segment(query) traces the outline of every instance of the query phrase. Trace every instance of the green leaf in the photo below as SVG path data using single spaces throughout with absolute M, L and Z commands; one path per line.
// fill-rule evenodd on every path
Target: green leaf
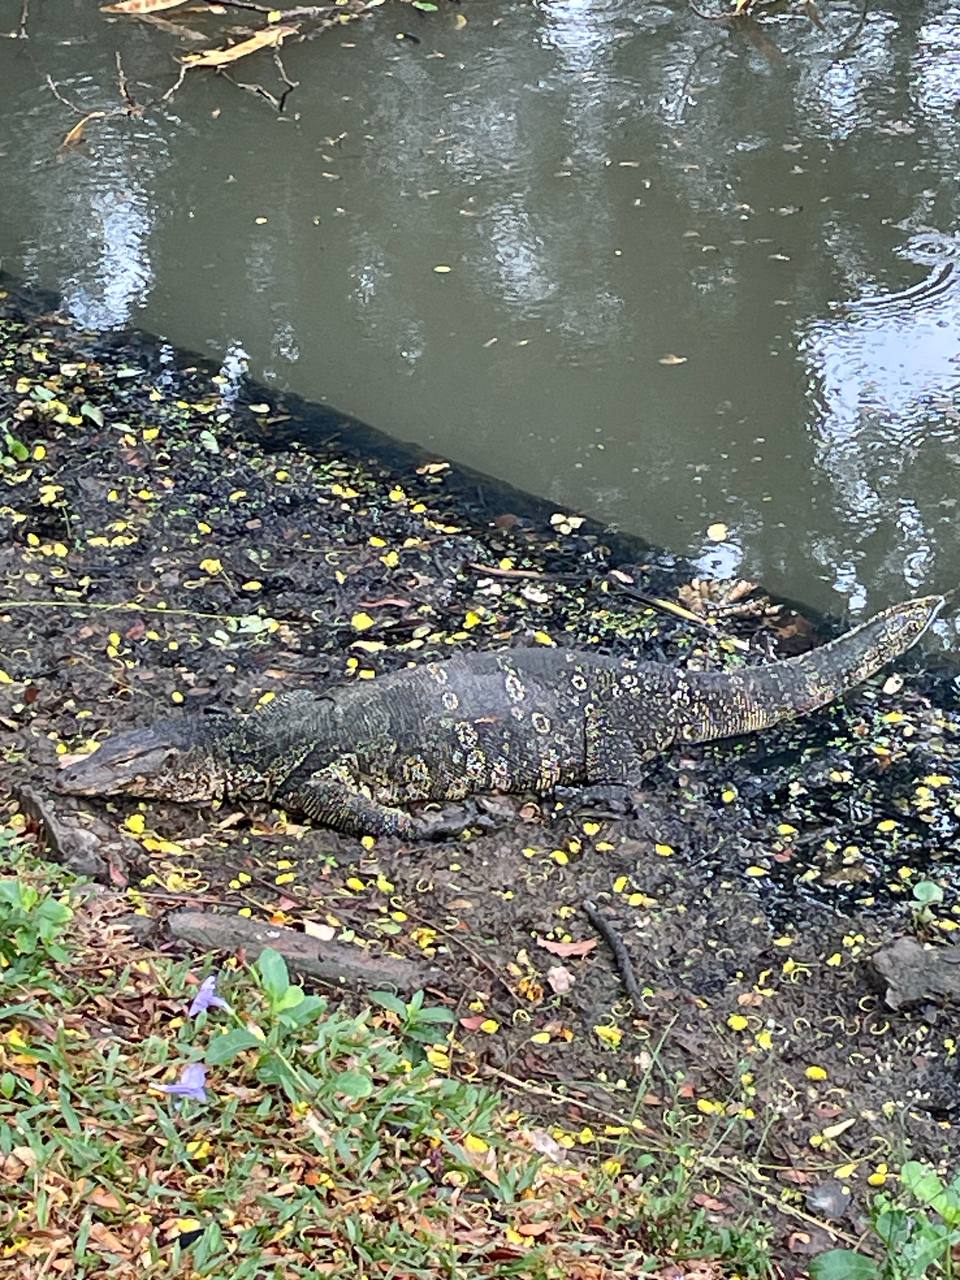
M 338 1074 L 332 1079 L 331 1083 L 334 1090 L 351 1098 L 360 1099 L 367 1097 L 372 1092 L 373 1086 L 370 1076 L 357 1070 L 349 1070 Z
M 102 412 L 99 407 L 88 402 L 84 402 L 80 407 L 80 415 L 86 417 L 100 427 L 104 426 L 104 417 Z
M 221 1035 L 216 1036 L 209 1045 L 205 1057 L 206 1063 L 211 1066 L 222 1065 L 231 1061 L 242 1053 L 252 1048 L 260 1048 L 263 1041 L 244 1028 L 236 1028 Z
M 24 906 L 23 896 L 23 886 L 17 881 L 0 881 L 0 902 L 5 902 L 10 906 Z
M 282 956 L 275 950 L 271 948 L 265 948 L 258 958 L 256 967 L 263 988 L 274 1005 L 285 993 L 290 985 L 288 971 L 286 963 Z
M 939 1177 L 931 1167 L 920 1162 L 911 1161 L 904 1164 L 901 1170 L 901 1180 L 904 1187 L 916 1200 L 925 1205 L 935 1206 L 935 1201 L 943 1195 L 945 1188 Z
M 4 446 L 9 456 L 15 460 L 20 462 L 28 460 L 29 456 L 29 450 L 22 442 L 12 435 L 8 434 L 4 436 Z
M 436 12 L 438 9 L 438 5 L 430 2 L 430 0 L 412 0 L 412 7 L 425 12 Z
M 912 895 L 915 901 L 923 905 L 937 904 L 943 902 L 944 894 L 942 888 L 937 884 L 929 880 L 923 880 L 918 882 L 913 886 Z
M 393 994 L 389 992 L 379 991 L 370 992 L 370 998 L 376 1003 L 382 1007 L 398 1015 L 400 1018 L 405 1019 L 407 1015 L 407 1008 L 403 1001 Z
M 293 1008 L 301 1003 L 305 999 L 305 994 L 303 990 L 300 986 L 293 985 L 288 987 L 282 993 L 276 1001 L 272 1002 L 272 1007 L 275 1012 L 280 1013 Z
M 301 1027 L 323 1015 L 327 1009 L 327 1001 L 319 996 L 304 996 L 293 1008 L 285 1009 L 280 1013 L 280 1017 L 285 1026 Z
M 881 1274 L 877 1266 L 871 1259 L 848 1250 L 834 1249 L 819 1255 L 812 1260 L 809 1269 L 812 1280 L 879 1280 Z
M 434 1023 L 445 1023 L 449 1024 L 455 1022 L 455 1016 L 451 1010 L 441 1006 L 428 1006 L 419 1011 L 418 1018 L 419 1021 Z

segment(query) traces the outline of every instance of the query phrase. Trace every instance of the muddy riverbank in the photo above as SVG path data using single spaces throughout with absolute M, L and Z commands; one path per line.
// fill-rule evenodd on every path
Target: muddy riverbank
M 105 824 L 94 840 L 111 890 L 160 924 L 170 910 L 208 909 L 312 931 L 366 955 L 392 954 L 431 971 L 431 983 L 460 1019 L 449 1052 L 454 1070 L 572 1090 L 582 1109 L 602 1104 L 660 1131 L 679 1107 L 692 1128 L 724 1126 L 715 1151 L 740 1161 L 757 1187 L 785 1205 L 784 1236 L 824 1182 L 846 1188 L 834 1225 L 855 1234 L 867 1184 L 908 1157 L 953 1161 L 958 1151 L 957 1071 L 949 993 L 919 990 L 910 1001 L 872 956 L 901 934 L 917 934 L 942 959 L 960 927 L 960 724 L 947 680 L 932 677 L 919 654 L 820 716 L 757 738 L 673 753 L 647 779 L 641 815 L 627 819 L 504 800 L 499 831 L 428 846 L 354 840 L 298 824 L 276 813 L 204 812 L 125 800 L 79 806 Z M 0 475 L 0 703 L 8 822 L 43 832 L 14 789 L 47 793 L 58 762 L 119 729 L 207 705 L 249 710 L 284 689 L 330 679 L 371 680 L 410 661 L 503 644 L 571 644 L 712 668 L 798 651 L 825 638 L 815 622 L 738 584 L 690 584 L 682 564 L 427 455 L 389 445 L 337 417 L 305 447 L 299 407 L 151 340 L 89 337 L 7 289 L 0 328 L 7 463 Z M 642 1013 L 632 1010 L 609 952 L 581 908 L 593 900 L 629 951 L 643 995 Z M 701 623 L 643 603 L 636 595 L 664 600 L 716 623 Z M 938 885 L 944 900 L 921 908 L 912 891 L 920 881 Z

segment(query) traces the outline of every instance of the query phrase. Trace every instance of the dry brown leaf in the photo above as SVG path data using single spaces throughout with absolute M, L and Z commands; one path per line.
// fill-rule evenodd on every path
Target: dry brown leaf
M 182 60 L 183 64 L 189 67 L 218 67 L 232 63 L 262 49 L 280 45 L 286 37 L 295 34 L 299 31 L 299 27 L 294 25 L 278 25 L 264 28 L 248 39 L 228 47 L 185 56 Z
M 101 12 L 134 15 L 155 13 L 183 4 L 186 0 L 117 0 L 117 3 L 101 6 Z
M 61 150 L 78 145 L 82 140 L 83 133 L 88 123 L 92 120 L 106 117 L 107 112 L 97 110 L 87 114 L 67 133 L 60 144 Z
M 530 1223 L 522 1223 L 517 1225 L 516 1229 L 519 1234 L 526 1237 L 536 1237 L 542 1235 L 556 1227 L 556 1223 L 549 1221 L 539 1221 Z
M 582 957 L 597 947 L 598 943 L 597 939 L 584 939 L 579 941 L 566 943 L 562 942 L 556 942 L 538 938 L 537 941 L 539 946 L 550 953 L 564 958 L 569 957 Z

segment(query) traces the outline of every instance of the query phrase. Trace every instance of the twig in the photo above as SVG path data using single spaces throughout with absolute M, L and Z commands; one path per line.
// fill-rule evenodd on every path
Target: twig
M 760 1185 L 742 1170 L 738 1161 L 734 1157 L 712 1156 L 696 1160 L 699 1165 L 728 1179 L 749 1193 L 757 1195 L 773 1208 L 784 1214 L 821 1229 L 830 1237 L 855 1247 L 860 1243 L 858 1239 L 832 1223 L 822 1220 L 790 1203 Z M 495 1077 L 519 1092 L 533 1094 L 567 1106 L 574 1105 L 580 1110 L 589 1111 L 615 1125 L 623 1125 L 623 1111 L 616 1112 L 589 1102 L 581 1097 L 573 1097 L 527 1079 L 521 1079 L 491 1065 L 484 1065 L 483 1075 Z M 645 1124 L 641 1133 L 644 1142 L 665 1153 L 672 1153 L 675 1146 Z M 766 1165 L 761 1168 L 773 1170 L 795 1170 L 795 1165 Z M 828 1172 L 827 1167 L 816 1166 L 816 1172 Z
M 548 579 L 550 576 L 541 571 L 517 569 L 504 569 L 498 566 L 484 564 L 479 562 L 467 562 L 466 567 L 478 573 L 495 577 L 518 578 L 541 580 Z
M 76 114 L 82 116 L 86 115 L 82 109 L 75 104 L 69 101 L 59 90 L 56 84 L 48 72 L 46 76 L 47 83 L 56 98 Z
M 442 935 L 454 945 L 462 949 L 478 967 L 485 969 L 492 977 L 504 987 L 514 1001 L 521 1007 L 524 1003 L 523 998 L 513 988 L 496 966 L 484 956 L 476 952 L 461 938 L 451 931 L 404 903 L 401 909 L 410 917 Z
M 147 103 L 144 109 L 148 109 L 160 103 L 168 101 L 181 86 L 188 71 L 188 66 L 185 64 L 181 64 L 177 78 L 173 83 L 163 94 Z
M 286 87 L 279 97 L 257 82 L 252 83 L 244 82 L 235 79 L 222 69 L 220 74 L 233 85 L 256 96 L 260 96 L 269 101 L 279 115 L 283 113 L 287 99 L 293 90 L 299 86 L 300 82 L 290 80 L 287 74 L 278 49 L 274 47 L 273 54 L 274 62 L 280 77 Z
M 300 82 L 291 80 L 288 76 L 282 59 L 279 47 L 275 47 L 272 52 L 273 54 L 273 60 L 280 78 L 286 87 L 280 98 L 278 108 L 278 113 L 282 113 L 285 107 L 286 101 L 291 92 L 299 86 Z
M 215 613 L 176 608 L 143 605 L 135 602 L 100 602 L 27 599 L 29 600 L 0 600 L 0 612 L 10 609 L 23 607 L 36 608 L 60 608 L 93 611 L 108 611 L 131 612 L 225 621 L 242 622 L 246 615 L 235 615 L 224 613 Z M 295 625 L 292 619 L 274 619 L 287 625 Z
M 314 5 L 306 5 L 280 11 L 284 20 L 296 18 L 322 18 L 330 16 L 335 10 L 331 5 L 320 6 Z M 249 0 L 203 0 L 208 4 L 266 14 L 273 14 L 278 12 L 276 6 L 262 5 Z
M 602 937 L 611 951 L 617 971 L 629 996 L 637 1012 L 644 1012 L 642 992 L 638 982 L 632 962 L 622 939 L 611 923 L 601 913 L 592 901 L 584 900 L 581 905 L 591 924 Z
M 688 7 L 694 14 L 704 20 L 715 22 L 729 22 L 735 15 L 731 13 L 710 14 L 700 10 L 692 0 L 688 0 Z
M 221 68 L 219 73 L 222 78 L 234 86 L 253 95 L 265 98 L 279 114 L 281 110 L 281 100 L 258 82 L 253 83 L 236 80 L 227 72 Z
M 17 39 L 28 39 L 27 26 L 30 0 L 22 0 L 21 6 L 20 17 L 17 32 Z
M 130 115 L 142 115 L 143 108 L 134 100 L 129 91 L 127 79 L 122 64 L 120 53 L 118 49 L 115 53 L 115 61 L 117 70 L 118 88 L 119 93 L 126 103 Z

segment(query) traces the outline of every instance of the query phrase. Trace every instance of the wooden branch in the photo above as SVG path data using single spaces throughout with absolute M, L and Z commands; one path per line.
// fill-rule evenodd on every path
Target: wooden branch
M 408 961 L 385 956 L 373 956 L 358 947 L 334 942 L 324 942 L 292 929 L 234 915 L 184 911 L 171 914 L 167 920 L 167 930 L 171 937 L 204 951 L 245 951 L 252 961 L 266 948 L 272 948 L 282 955 L 292 970 L 334 986 L 357 986 L 363 988 L 387 988 L 409 992 L 435 985 L 441 977 L 439 971 Z

